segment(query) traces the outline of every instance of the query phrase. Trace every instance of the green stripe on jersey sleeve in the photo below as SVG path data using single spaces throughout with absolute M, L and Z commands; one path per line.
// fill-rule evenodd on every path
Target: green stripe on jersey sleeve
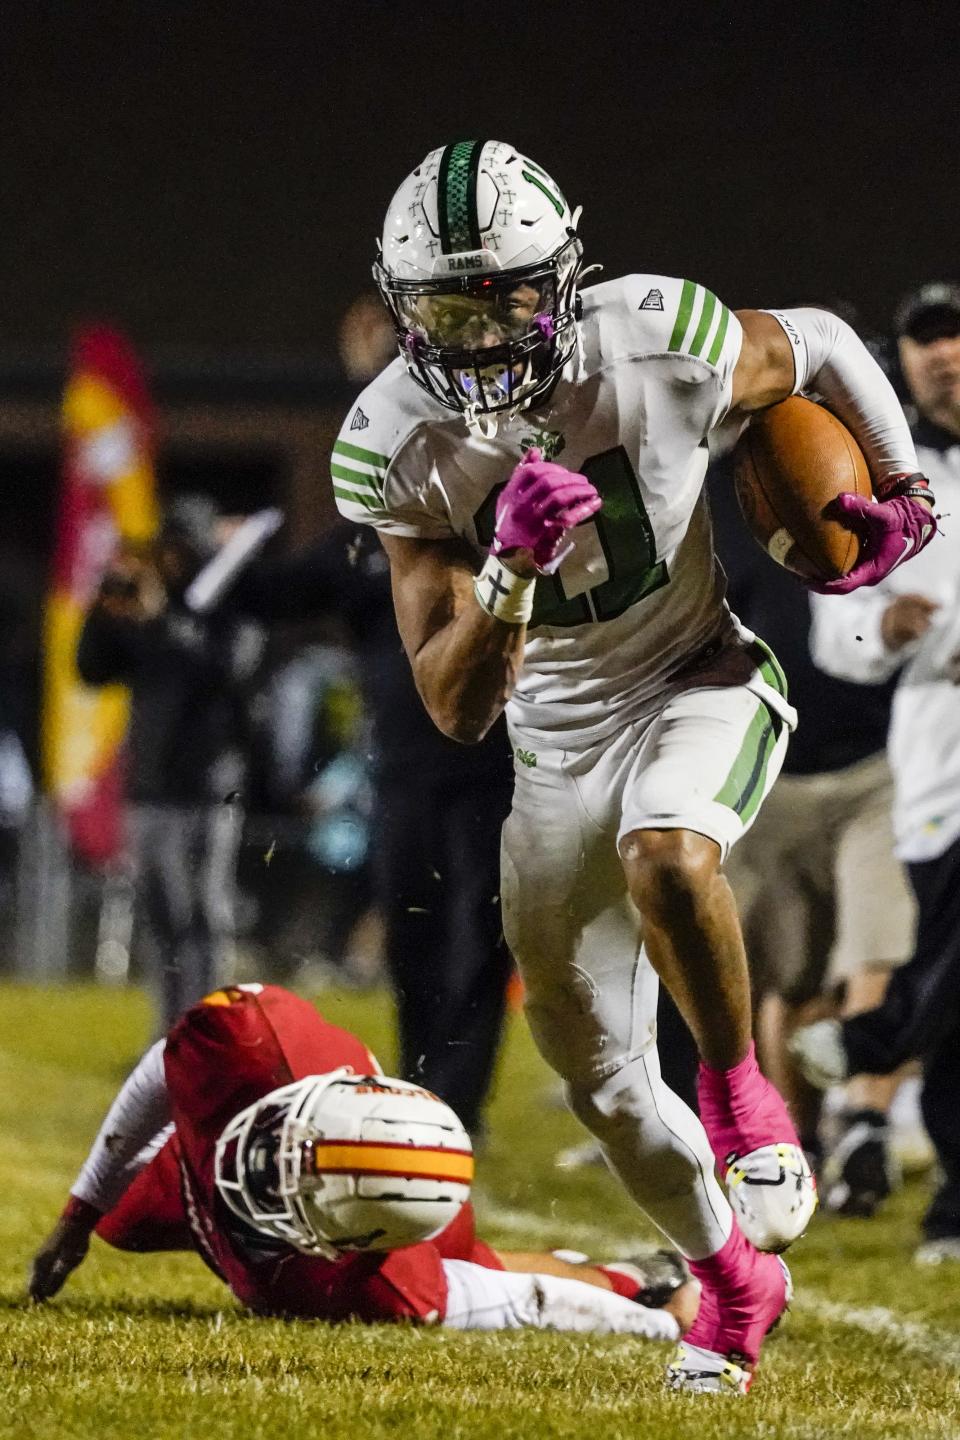
M 703 291 L 704 298 L 699 320 L 695 333 L 689 347 L 689 353 L 695 357 L 699 357 L 707 337 L 717 303 L 716 297 L 710 291 Z
M 345 471 L 336 466 L 332 466 L 331 471 L 333 478 L 334 488 L 354 499 L 359 503 L 369 503 L 381 509 L 383 503 L 383 498 L 381 493 L 375 486 L 359 482 L 353 472 Z
M 697 287 L 692 281 L 684 280 L 679 305 L 673 329 L 668 346 L 668 351 L 677 351 L 681 349 L 682 343 L 687 330 L 694 302 Z
M 375 496 L 363 494 L 342 488 L 340 485 L 334 484 L 333 493 L 338 500 L 357 506 L 367 511 L 379 514 L 383 514 L 383 508 L 381 503 Z
M 363 496 L 382 506 L 384 485 L 389 457 L 342 440 L 336 440 L 331 459 L 331 473 L 335 483 L 342 492 L 349 492 L 358 498 L 358 504 Z
M 388 467 L 390 457 L 352 444 L 338 439 L 335 443 L 333 448 L 335 453 L 346 459 L 361 462 L 383 471 Z
M 684 280 L 676 317 L 668 346 L 670 352 L 688 354 L 694 358 L 701 358 L 708 364 L 715 366 L 721 354 L 729 326 L 730 312 L 711 292 L 693 282 Z M 692 336 L 686 339 L 692 326 Z
M 721 353 L 729 324 L 730 313 L 726 306 L 722 306 L 720 318 L 715 336 L 706 360 L 708 364 L 715 365 Z

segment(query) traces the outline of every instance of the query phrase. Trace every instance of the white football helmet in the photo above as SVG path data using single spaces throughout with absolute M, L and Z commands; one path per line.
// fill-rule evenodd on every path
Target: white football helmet
M 409 1082 L 380 1075 L 359 1075 L 347 1066 L 323 1075 L 313 1075 L 273 1091 L 235 1116 L 216 1142 L 215 1184 L 232 1213 L 261 1233 L 303 1251 L 334 1259 L 355 1250 L 385 1251 L 426 1240 L 452 1222 L 469 1195 L 474 1166 L 470 1138 L 452 1110 L 429 1091 Z
M 397 190 L 387 213 L 374 280 L 395 322 L 401 351 L 413 379 L 445 407 L 462 412 L 469 424 L 488 434 L 495 433 L 498 414 L 518 412 L 549 392 L 576 346 L 577 282 L 583 251 L 576 230 L 580 211 L 572 212 L 556 183 L 539 167 L 503 141 L 461 141 L 432 151 Z

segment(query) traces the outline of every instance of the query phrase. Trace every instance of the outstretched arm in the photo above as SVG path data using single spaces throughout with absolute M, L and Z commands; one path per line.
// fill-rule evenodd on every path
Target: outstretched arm
M 158 1148 L 150 1143 L 158 1139 L 171 1119 L 163 1062 L 164 1041 L 158 1041 L 149 1049 L 124 1084 L 113 1103 L 73 1186 L 67 1204 L 52 1232 L 33 1260 L 28 1291 L 36 1302 L 53 1297 L 86 1255 L 90 1235 L 101 1217 L 112 1208 Z

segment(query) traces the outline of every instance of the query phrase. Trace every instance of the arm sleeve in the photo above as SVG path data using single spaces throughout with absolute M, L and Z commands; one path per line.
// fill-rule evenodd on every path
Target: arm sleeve
M 812 620 L 810 636 L 811 652 L 815 665 L 836 678 L 863 684 L 881 684 L 890 679 L 921 646 L 919 640 L 894 652 L 887 649 L 882 639 L 880 627 L 883 614 L 893 597 L 881 587 L 863 588 L 848 595 L 839 596 L 810 595 Z
M 819 394 L 855 436 L 865 456 L 874 482 L 893 476 L 916 472 L 919 468 L 915 448 L 904 414 L 891 384 L 854 331 L 846 322 L 830 312 L 814 309 L 768 311 L 778 321 L 792 345 L 795 367 L 795 393 L 811 390 Z
M 678 1322 L 667 1311 L 647 1308 L 621 1296 L 580 1281 L 553 1276 L 497 1271 L 470 1262 L 443 1259 L 442 1265 L 447 1284 L 447 1300 L 443 1324 L 451 1329 L 492 1331 L 525 1328 L 599 1334 L 632 1334 L 658 1340 L 676 1341 L 681 1337 Z
M 165 1040 L 160 1040 L 149 1049 L 125 1082 L 113 1103 L 71 1190 L 72 1195 L 105 1213 L 112 1209 L 136 1176 L 156 1153 L 160 1137 L 166 1138 L 166 1131 L 172 1118 L 164 1068 Z

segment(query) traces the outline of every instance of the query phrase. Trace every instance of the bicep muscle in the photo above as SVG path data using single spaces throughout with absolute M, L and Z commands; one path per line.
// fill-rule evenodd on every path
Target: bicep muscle
M 412 663 L 420 651 L 434 635 L 452 621 L 472 596 L 475 569 L 468 546 L 454 540 L 430 541 L 382 534 L 381 539 L 389 559 L 396 617 L 404 647 Z
M 748 310 L 736 312 L 743 330 L 743 342 L 733 379 L 732 410 L 744 414 L 763 409 L 778 403 L 793 394 L 796 382 L 795 362 L 790 340 L 781 325 L 772 315 L 761 311 Z

